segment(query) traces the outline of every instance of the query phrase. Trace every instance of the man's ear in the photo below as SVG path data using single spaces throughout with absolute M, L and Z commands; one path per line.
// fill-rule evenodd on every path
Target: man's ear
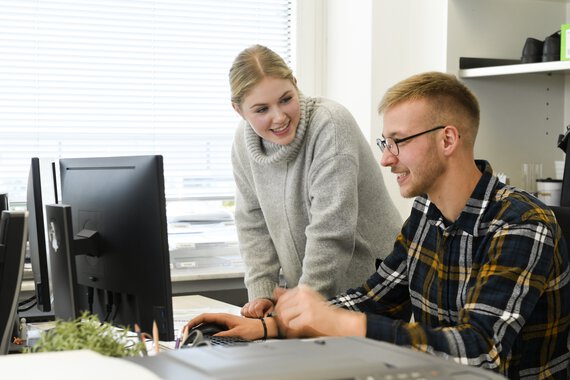
M 443 133 L 443 151 L 444 155 L 448 156 L 452 154 L 459 146 L 461 136 L 457 127 L 452 125 L 449 125 L 444 128 Z
M 232 102 L 232 106 L 235 111 L 243 118 L 243 115 L 240 108 L 238 104 Z

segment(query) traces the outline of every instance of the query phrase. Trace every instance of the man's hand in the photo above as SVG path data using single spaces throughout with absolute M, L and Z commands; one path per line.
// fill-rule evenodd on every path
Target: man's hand
M 366 318 L 365 314 L 332 307 L 323 296 L 306 285 L 300 285 L 292 290 L 277 289 L 274 293 L 276 301 L 275 310 L 281 334 L 288 337 L 346 336 L 365 336 L 366 330 Z

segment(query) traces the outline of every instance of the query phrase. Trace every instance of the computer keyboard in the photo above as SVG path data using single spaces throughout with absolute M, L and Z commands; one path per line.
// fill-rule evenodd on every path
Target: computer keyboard
M 204 335 L 203 339 L 209 343 L 214 346 L 227 346 L 246 345 L 253 342 L 236 337 L 222 337 L 218 336 Z
M 186 345 L 182 346 L 183 349 L 206 346 L 220 346 L 224 347 L 237 346 L 244 346 L 257 341 L 249 341 L 236 337 L 216 336 L 199 334 L 195 336 L 193 341 L 187 343 Z

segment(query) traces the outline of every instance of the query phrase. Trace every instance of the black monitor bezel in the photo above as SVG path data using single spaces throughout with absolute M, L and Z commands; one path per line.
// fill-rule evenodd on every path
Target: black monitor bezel
M 62 203 L 71 206 L 73 231 L 76 241 L 79 232 L 86 229 L 97 230 L 99 237 L 99 255 L 88 255 L 78 251 L 78 244 L 73 245 L 73 251 L 76 256 L 77 284 L 79 288 L 93 289 L 92 293 L 79 289 L 80 308 L 84 310 L 90 309 L 102 319 L 111 319 L 113 323 L 133 328 L 136 322 L 145 331 L 152 331 L 152 321 L 157 321 L 161 340 L 170 341 L 174 339 L 171 284 L 163 169 L 163 158 L 159 155 L 146 156 L 95 157 L 59 159 Z M 113 245 L 117 240 L 116 230 L 124 228 L 124 221 L 119 221 L 127 213 L 137 214 L 125 216 L 131 230 L 137 230 L 138 248 L 136 253 L 131 250 L 118 256 Z M 112 314 L 106 305 L 111 296 L 115 309 Z M 113 233 L 108 229 L 116 223 Z M 133 243 L 134 239 L 126 238 Z
M 17 333 L 14 328 L 18 311 L 18 300 L 23 274 L 23 266 L 25 258 L 25 240 L 27 236 L 27 223 L 28 213 L 25 211 L 7 211 L 5 210 L 1 212 L 0 221 L 0 292 L 0 355 L 8 354 L 10 348 L 10 344 L 14 333 Z
M 37 309 L 44 312 L 51 312 L 50 282 L 44 218 L 41 179 L 40 163 L 39 158 L 33 157 L 31 160 L 27 188 L 27 200 L 26 205 L 28 212 L 28 232 L 29 252 L 34 280 L 34 285 Z

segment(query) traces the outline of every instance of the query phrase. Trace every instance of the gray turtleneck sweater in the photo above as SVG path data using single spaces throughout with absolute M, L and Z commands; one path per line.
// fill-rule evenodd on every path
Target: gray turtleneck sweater
M 232 153 L 233 170 L 237 186 L 235 217 L 241 254 L 246 267 L 245 282 L 250 300 L 272 296 L 272 292 L 279 282 L 279 272 L 281 267 L 287 287 L 294 287 L 299 284 L 307 284 L 328 297 L 361 284 L 375 271 L 375 258 L 385 258 L 390 252 L 401 225 L 401 219 L 385 187 L 380 169 L 367 142 L 353 117 L 346 108 L 330 100 L 300 96 L 301 116 L 295 139 L 288 145 L 276 145 L 260 138 L 246 121 L 242 120 L 236 131 Z

